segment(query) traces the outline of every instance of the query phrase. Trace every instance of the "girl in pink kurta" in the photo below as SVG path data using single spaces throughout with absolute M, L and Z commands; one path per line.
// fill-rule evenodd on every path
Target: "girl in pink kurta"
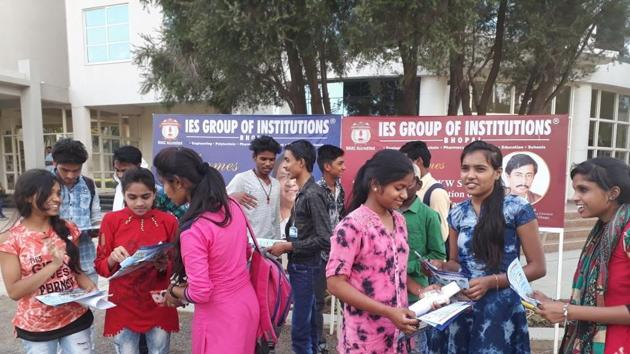
M 409 344 L 401 332 L 409 334 L 417 330 L 418 323 L 413 312 L 408 310 L 407 287 L 407 260 L 408 256 L 407 231 L 404 217 L 396 211 L 407 198 L 407 187 L 414 182 L 411 161 L 399 151 L 383 150 L 374 155 L 358 172 L 354 183 L 351 202 L 349 208 L 352 212 L 338 224 L 332 235 L 330 256 L 326 269 L 329 291 L 344 302 L 343 321 L 337 348 L 339 353 L 407 353 Z
M 165 148 L 156 155 L 154 163 L 167 195 L 177 205 L 189 203 L 189 210 L 180 220 L 180 234 L 178 240 L 180 253 L 175 262 L 175 282 L 169 289 L 166 302 L 174 307 L 180 305 L 184 300 L 195 304 L 192 328 L 192 354 L 217 353 L 250 354 L 254 352 L 259 319 L 259 305 L 249 277 L 247 262 L 249 248 L 245 216 L 236 202 L 228 198 L 223 178 L 217 170 L 204 163 L 195 151 L 185 148 Z

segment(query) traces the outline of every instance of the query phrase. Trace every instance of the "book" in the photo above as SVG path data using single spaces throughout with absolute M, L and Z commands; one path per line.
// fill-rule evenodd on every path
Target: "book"
M 121 262 L 120 267 L 112 276 L 107 279 L 111 280 L 123 276 L 143 268 L 152 264 L 153 261 L 166 254 L 166 253 L 170 248 L 174 247 L 174 243 L 159 243 L 154 245 L 141 247 L 132 255 Z
M 413 252 L 420 258 L 421 265 L 426 273 L 432 278 L 433 282 L 443 286 L 445 286 L 452 282 L 456 282 L 460 289 L 469 289 L 469 279 L 463 273 L 459 272 L 454 272 L 441 270 L 434 265 L 430 263 L 428 259 L 425 258 L 416 251 Z
M 418 319 L 439 330 L 443 330 L 456 318 L 465 311 L 469 309 L 473 306 L 473 302 L 466 302 L 458 301 L 422 315 Z
M 100 310 L 104 310 L 117 306 L 108 300 L 108 295 L 105 291 L 99 290 L 88 292 L 82 289 L 74 289 L 69 291 L 51 293 L 43 295 L 36 296 L 36 299 L 45 304 L 51 306 L 57 306 L 73 302 L 76 302 L 84 306 L 88 306 Z
M 511 288 L 518 294 L 521 299 L 521 303 L 527 308 L 532 309 L 538 307 L 541 303 L 530 295 L 534 292 L 533 291 L 522 268 L 522 266 L 518 258 L 515 258 L 508 267 L 506 274 Z

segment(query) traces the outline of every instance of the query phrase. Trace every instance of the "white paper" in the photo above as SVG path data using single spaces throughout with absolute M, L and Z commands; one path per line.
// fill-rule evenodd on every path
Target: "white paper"
M 100 310 L 104 310 L 115 307 L 117 305 L 107 300 L 109 299 L 107 294 L 100 295 L 82 299 L 75 301 L 84 306 L 88 306 Z
M 282 242 L 284 242 L 284 240 L 278 239 L 273 239 L 257 238 L 256 240 L 260 248 L 268 248 L 272 247 L 275 243 Z M 252 246 L 253 244 L 253 242 L 250 237 L 249 242 Z
M 70 291 L 52 293 L 36 296 L 36 299 L 45 304 L 51 306 L 57 306 L 71 302 L 75 302 L 98 309 L 102 310 L 117 306 L 107 300 L 108 296 L 106 292 L 101 290 L 96 290 L 89 293 L 82 289 L 75 289 Z
M 533 306 L 537 306 L 541 303 L 535 299 L 531 297 L 533 291 L 522 268 L 521 264 L 518 258 L 516 258 L 512 261 L 507 270 L 507 276 L 510 286 L 521 298 L 525 302 Z
M 121 262 L 119 270 L 107 279 L 111 280 L 123 276 L 148 265 L 153 261 L 162 255 L 166 254 L 167 251 L 175 245 L 172 243 L 161 243 L 150 246 L 145 246 L 138 249 L 132 256 L 128 257 Z
M 431 277 L 435 280 L 435 282 L 441 285 L 446 285 L 452 282 L 456 282 L 461 289 L 469 289 L 469 281 L 467 277 L 460 272 L 456 272 L 444 271 L 439 269 L 422 256 L 416 251 L 414 251 L 420 260 L 423 267 L 426 271 L 430 273 Z
M 442 326 L 458 315 L 472 306 L 472 302 L 455 302 L 431 312 L 430 312 L 418 318 L 420 320 L 434 327 L 438 327 Z
M 410 306 L 409 309 L 415 313 L 417 317 L 421 316 L 432 310 L 434 303 L 443 304 L 447 304 L 450 298 L 460 292 L 460 288 L 456 282 L 452 282 L 442 287 L 439 291 L 427 293 L 426 296 L 421 299 Z

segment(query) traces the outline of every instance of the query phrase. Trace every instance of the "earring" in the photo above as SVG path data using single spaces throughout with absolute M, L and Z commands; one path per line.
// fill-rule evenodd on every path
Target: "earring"
M 373 188 L 373 191 L 376 192 L 378 190 L 375 186 L 375 188 Z

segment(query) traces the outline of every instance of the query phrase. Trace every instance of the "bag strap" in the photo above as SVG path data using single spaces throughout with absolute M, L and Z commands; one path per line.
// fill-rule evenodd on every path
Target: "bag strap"
M 242 206 L 234 199 L 230 197 L 228 197 L 229 200 L 234 202 L 239 208 L 239 209 L 244 217 L 249 234 L 248 237 L 251 238 L 255 247 L 255 251 L 256 251 L 262 254 L 262 252 L 257 242 L 254 232 L 250 223 L 242 208 Z
M 82 176 L 90 192 L 91 199 L 90 200 L 90 214 L 92 209 L 95 193 L 96 195 L 96 190 L 95 183 L 91 178 L 84 176 Z
M 441 183 L 437 182 L 430 186 L 425 193 L 425 194 L 423 198 L 423 203 L 428 206 L 430 205 L 430 201 L 432 193 L 435 189 L 440 189 L 438 188 L 444 189 L 443 185 Z

